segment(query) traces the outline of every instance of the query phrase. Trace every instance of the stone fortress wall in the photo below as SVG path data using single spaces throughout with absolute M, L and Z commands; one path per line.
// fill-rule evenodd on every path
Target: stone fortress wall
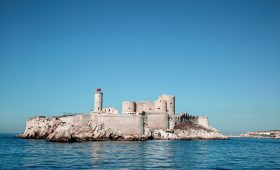
M 227 139 L 219 131 L 212 127 L 208 126 L 208 117 L 204 116 L 193 116 L 183 112 L 181 115 L 175 114 L 175 96 L 165 95 L 159 96 L 155 101 L 124 101 L 122 105 L 122 110 L 120 114 L 117 109 L 110 107 L 103 108 L 103 94 L 100 89 L 97 89 L 94 98 L 94 109 L 88 113 L 65 113 L 60 116 L 36 116 L 28 119 L 24 134 L 18 135 L 18 137 L 34 139 L 46 139 L 47 141 L 58 142 L 92 141 L 101 140 L 136 140 L 163 139 L 167 140 L 172 139 Z
M 93 114 L 92 117 L 94 123 L 103 125 L 104 129 L 109 129 L 121 131 L 122 133 L 132 135 L 143 135 L 144 133 L 144 125 L 143 127 L 144 121 L 144 117 L 141 115 L 119 115 L 113 114 L 115 115 L 101 114 L 97 115 Z
M 175 101 L 175 97 L 173 96 L 166 95 L 162 95 L 155 101 L 140 101 L 136 102 L 132 101 L 124 101 L 122 106 L 123 110 L 123 114 L 138 114 L 145 115 L 144 122 L 144 126 L 149 128 L 152 129 L 168 129 L 170 128 L 169 115 L 174 115 L 175 113 L 175 109 L 174 105 Z
M 168 129 L 168 115 L 166 112 L 166 103 L 167 102 L 158 100 L 154 102 L 150 101 L 142 101 L 138 102 L 128 101 L 124 101 L 122 106 L 123 112 L 123 114 L 127 114 L 136 115 L 134 114 L 140 115 L 144 115 L 144 122 L 145 126 L 151 129 Z
M 104 114 L 118 114 L 118 109 L 112 107 L 108 107 L 101 110 L 104 112 L 106 113 Z
M 145 122 L 144 120 L 145 126 L 146 127 L 147 127 L 151 129 L 169 129 L 168 114 L 156 113 L 146 113 L 145 118 Z
M 187 114 L 176 115 L 175 108 L 175 97 L 168 95 L 163 95 L 159 96 L 157 100 L 153 101 L 124 101 L 122 104 L 122 114 L 119 114 L 117 109 L 111 107 L 103 108 L 103 94 L 99 87 L 96 91 L 94 98 L 94 109 L 92 113 L 86 114 L 82 114 L 70 116 L 63 116 L 59 118 L 61 120 L 66 123 L 85 122 L 90 120 L 106 129 L 111 129 L 119 131 L 127 135 L 143 135 L 145 127 L 152 129 L 173 130 L 176 122 L 183 122 L 187 120 L 204 126 L 208 126 L 208 117 L 204 116 L 192 116 Z
M 183 122 L 189 122 L 200 125 L 206 127 L 210 126 L 209 125 L 208 117 L 206 116 L 193 116 L 187 113 L 182 113 L 178 115 L 176 115 L 175 120 L 176 123 Z
M 138 113 L 147 112 L 145 113 L 151 112 L 155 112 L 154 103 L 155 102 L 149 101 L 139 101 L 141 102 L 136 102 L 136 112 Z
M 160 96 L 156 101 L 141 101 L 137 102 L 133 101 L 124 101 L 122 104 L 122 114 L 118 114 L 118 110 L 112 107 L 108 108 L 102 108 L 103 104 L 102 105 L 103 99 L 103 94 L 99 87 L 96 91 L 94 99 L 100 101 L 94 101 L 94 112 L 92 112 L 92 117 L 96 123 L 100 124 L 104 124 L 104 128 L 110 128 L 119 130 L 123 132 L 123 133 L 134 134 L 144 133 L 143 129 L 146 127 L 152 129 L 169 129 L 169 115 L 175 115 L 175 96 L 164 95 Z
M 149 113 L 167 113 L 170 115 L 175 115 L 175 98 L 174 96 L 166 95 L 161 95 L 163 96 L 159 96 L 159 98 L 155 101 L 147 101 L 131 102 L 127 101 L 123 102 L 123 110 L 129 110 L 129 109 L 131 105 L 128 105 L 128 103 L 133 103 L 133 104 L 136 109 L 135 110 L 136 113 L 140 113 L 144 112 Z
M 66 116 L 62 116 L 58 118 L 64 122 L 71 124 L 74 124 L 76 122 L 84 122 L 92 120 L 92 115 L 90 114 L 76 114 L 78 115 Z
M 197 117 L 192 120 L 191 121 L 196 124 L 202 125 L 203 126 L 208 127 L 209 125 L 208 117 L 206 116 L 195 116 Z

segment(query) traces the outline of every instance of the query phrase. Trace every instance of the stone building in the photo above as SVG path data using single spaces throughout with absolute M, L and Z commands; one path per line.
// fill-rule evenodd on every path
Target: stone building
M 176 115 L 175 106 L 175 96 L 167 95 L 163 95 L 159 96 L 157 100 L 153 101 L 124 101 L 122 104 L 122 112 L 119 114 L 118 109 L 111 107 L 103 108 L 103 93 L 99 87 L 94 95 L 94 109 L 91 113 L 90 119 L 91 119 L 98 124 L 103 124 L 105 129 L 109 129 L 107 128 L 118 130 L 124 133 L 134 135 L 140 135 L 144 134 L 144 128 L 146 127 L 150 129 L 156 129 L 173 130 L 176 122 L 181 122 L 180 115 Z M 192 117 L 192 122 L 205 126 L 208 126 L 208 118 L 206 117 L 196 116 L 198 117 Z

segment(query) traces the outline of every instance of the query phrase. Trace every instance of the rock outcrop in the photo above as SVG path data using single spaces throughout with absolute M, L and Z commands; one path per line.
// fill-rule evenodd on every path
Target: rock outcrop
M 214 128 L 210 127 L 204 127 L 197 125 L 196 125 L 195 129 L 193 126 L 180 129 L 176 128 L 176 126 L 175 125 L 175 130 L 171 131 L 157 130 L 153 130 L 152 134 L 152 138 L 155 139 L 177 140 L 183 140 L 202 139 L 229 139 L 220 132 Z
M 152 130 L 148 128 L 144 129 L 144 135 L 130 135 L 124 134 L 120 131 L 112 129 L 105 129 L 103 124 L 95 124 L 92 120 L 84 121 L 79 121 L 74 123 L 65 121 L 59 117 L 50 117 L 39 116 L 31 118 L 27 121 L 26 128 L 24 134 L 18 135 L 18 137 L 26 138 L 31 139 L 46 139 L 47 141 L 58 142 L 66 142 L 87 141 L 110 140 L 146 140 L 150 139 L 165 140 L 178 140 L 183 139 L 187 140 L 194 139 L 228 139 L 214 128 L 198 126 L 193 126 L 185 125 L 175 126 L 175 129 L 171 131 L 159 129 Z
M 279 140 L 280 136 L 280 130 L 268 130 L 270 131 L 265 131 L 249 132 L 245 133 L 240 135 L 240 137 L 256 138 L 278 138 Z
M 92 122 L 94 121 L 88 121 L 72 123 L 62 121 L 57 117 L 52 117 L 48 118 L 40 116 L 42 117 L 36 117 L 30 118 L 27 122 L 25 133 L 17 136 L 19 137 L 31 139 L 46 139 L 47 141 L 58 142 L 66 142 L 85 141 L 108 140 L 146 140 L 145 136 L 140 136 L 124 135 L 121 131 L 117 131 L 112 129 L 104 129 L 102 124 L 97 125 Z

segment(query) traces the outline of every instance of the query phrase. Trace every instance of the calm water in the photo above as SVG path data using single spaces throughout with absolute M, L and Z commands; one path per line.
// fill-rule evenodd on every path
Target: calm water
M 153 141 L 139 142 L 117 141 L 71 143 L 52 143 L 41 140 L 28 140 L 15 138 L 13 134 L 0 134 L 0 169 L 17 169 L 21 168 L 28 169 L 108 169 L 116 168 L 121 169 L 148 169 L 152 168 L 165 169 L 163 168 L 172 169 L 280 169 L 280 139 L 249 139 L 237 138 L 230 140 L 202 141 Z

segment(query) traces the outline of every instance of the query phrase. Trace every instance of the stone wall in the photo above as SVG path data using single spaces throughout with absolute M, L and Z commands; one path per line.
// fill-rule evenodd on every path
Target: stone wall
M 82 116 L 81 114 L 79 118 L 80 120 L 80 121 L 84 122 L 92 120 L 92 115 L 90 114 L 82 114 Z
M 154 112 L 162 113 L 166 113 L 167 111 L 167 102 L 165 100 L 161 100 L 159 99 L 155 101 L 154 106 Z
M 145 126 L 151 129 L 168 129 L 169 126 L 168 121 L 168 114 L 166 113 L 146 113 L 145 124 Z
M 125 114 L 135 114 L 136 112 L 136 103 L 134 102 L 128 101 L 124 101 L 122 104 L 122 112 Z
M 74 116 L 63 116 L 58 118 L 63 122 L 70 124 L 73 124 L 74 122 Z
M 112 107 L 108 107 L 101 110 L 104 112 L 106 113 L 104 114 L 118 114 L 118 109 Z
M 197 122 L 198 124 L 203 126 L 208 127 L 209 125 L 208 117 L 206 116 L 198 116 Z
M 168 126 L 170 130 L 173 130 L 175 126 L 176 118 L 176 116 L 174 115 L 169 115 L 168 118 Z
M 143 135 L 144 133 L 144 117 L 140 115 L 111 115 L 97 114 L 93 114 L 92 117 L 94 123 L 99 124 L 104 124 L 104 128 L 107 129 L 117 130 L 123 132 L 123 134 L 128 135 Z
M 207 127 L 209 126 L 208 117 L 206 116 L 195 116 L 194 118 L 190 118 L 189 121 L 193 123 Z
M 149 113 L 156 113 L 154 112 L 161 113 L 169 113 L 169 115 L 175 115 L 175 98 L 174 96 L 166 95 L 161 95 L 163 96 L 159 96 L 159 98 L 155 101 L 140 101 L 136 102 L 128 101 L 124 101 L 122 105 L 122 112 L 127 114 L 136 113 L 140 113 L 144 112 Z
M 81 122 L 90 121 L 92 118 L 91 114 L 77 114 L 79 115 L 67 116 L 62 116 L 57 118 L 63 122 L 70 124 L 75 124 L 73 123 Z
M 174 118 L 174 121 L 179 123 L 182 122 L 191 122 L 195 124 L 201 125 L 207 127 L 209 126 L 208 117 L 206 116 L 193 116 L 187 113 L 181 113 L 180 115 L 176 115 Z
M 138 101 L 140 102 L 136 102 L 136 111 L 137 113 L 146 112 L 154 112 L 155 108 L 154 110 L 154 103 L 151 101 Z

